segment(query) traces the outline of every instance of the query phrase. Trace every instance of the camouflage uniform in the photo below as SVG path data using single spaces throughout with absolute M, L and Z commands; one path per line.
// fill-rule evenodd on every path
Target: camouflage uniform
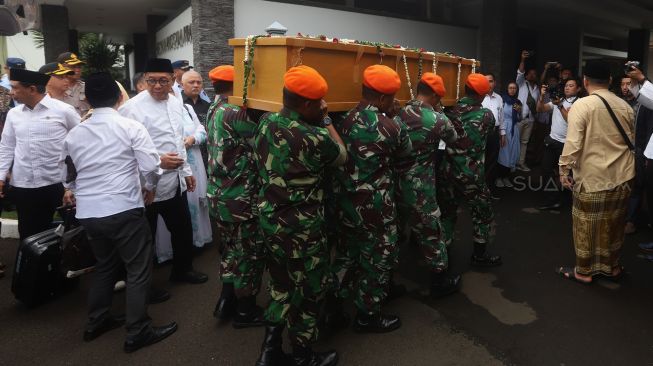
M 233 283 L 238 296 L 255 295 L 259 290 L 265 265 L 264 258 L 264 246 L 256 212 L 258 181 L 253 149 L 257 123 L 239 116 L 244 115 L 239 107 L 227 103 L 227 97 L 220 96 L 209 108 L 208 119 L 207 147 L 209 155 L 207 196 L 209 200 L 211 215 L 217 220 L 221 235 L 223 250 L 220 268 L 222 282 Z
M 447 250 L 441 234 L 440 211 L 436 198 L 436 174 L 434 168 L 435 158 L 440 139 L 449 144 L 454 143 L 457 137 L 456 131 L 447 117 L 443 114 L 435 111 L 432 106 L 417 100 L 412 100 L 403 108 L 395 119 L 406 125 L 412 145 L 412 153 L 399 161 L 398 168 L 400 173 L 398 185 L 398 200 L 400 224 L 402 228 L 409 228 L 414 235 L 430 268 L 438 272 L 446 270 L 448 266 Z
M 396 221 L 394 164 L 396 158 L 408 155 L 412 147 L 404 125 L 385 116 L 375 107 L 363 102 L 349 112 L 338 130 L 347 148 L 349 159 L 336 173 L 339 184 L 337 188 L 338 204 L 341 217 L 339 254 L 333 270 L 341 280 L 338 296 L 349 297 L 353 287 L 358 288 L 353 300 L 360 311 L 372 315 L 380 313 L 380 302 L 385 298 L 391 272 L 398 260 L 397 245 L 398 238 Z
M 447 246 L 451 245 L 457 216 L 457 210 L 460 202 L 466 202 L 471 212 L 473 227 L 473 240 L 477 243 L 488 243 L 493 233 L 493 224 L 494 216 L 490 199 L 490 194 L 484 178 L 484 160 L 485 146 L 488 133 L 494 125 L 494 118 L 490 110 L 483 108 L 481 102 L 465 96 L 447 114 L 456 129 L 458 138 L 454 144 L 447 144 L 446 154 L 438 173 L 438 181 L 443 183 L 437 185 L 437 197 L 442 213 L 442 226 L 444 239 Z
M 91 108 L 86 98 L 85 93 L 85 82 L 80 80 L 73 85 L 65 92 L 63 100 L 66 103 L 74 107 L 80 116 L 80 117 L 84 117 Z
M 317 335 L 316 319 L 326 286 L 330 258 L 324 228 L 324 170 L 327 166 L 341 164 L 346 157 L 345 152 L 329 135 L 327 129 L 309 125 L 301 120 L 298 113 L 285 108 L 280 112 L 266 115 L 261 120 L 256 138 L 256 158 L 262 184 L 259 196 L 259 218 L 269 255 L 270 289 L 271 301 L 265 313 L 266 321 L 277 324 L 287 322 L 291 344 L 307 347 Z

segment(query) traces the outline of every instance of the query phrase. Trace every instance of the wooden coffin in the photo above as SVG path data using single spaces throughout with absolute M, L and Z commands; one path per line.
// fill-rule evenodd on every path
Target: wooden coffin
M 315 68 L 328 81 L 329 91 L 325 98 L 329 111 L 346 111 L 357 105 L 361 96 L 363 70 L 369 66 L 380 63 L 395 69 L 401 78 L 402 87 L 396 96 L 402 104 L 411 99 L 410 86 L 414 91 L 418 80 L 420 57 L 423 72 L 433 72 L 435 59 L 437 72 L 444 80 L 447 92 L 442 102 L 445 106 L 454 105 L 458 95 L 456 89 L 458 77 L 460 75 L 459 95 L 464 94 L 464 81 L 472 71 L 472 64 L 479 66 L 479 61 L 439 54 L 406 50 L 398 48 L 386 48 L 352 43 L 338 42 L 308 38 L 288 37 L 263 37 L 257 39 L 252 63 L 256 81 L 252 85 L 250 77 L 247 95 L 247 105 L 252 108 L 276 112 L 282 108 L 283 76 L 287 69 L 302 64 Z M 246 39 L 231 39 L 228 44 L 234 48 L 234 65 L 235 69 L 234 94 L 228 101 L 233 104 L 243 105 Z M 410 82 L 408 83 L 403 57 L 405 56 Z

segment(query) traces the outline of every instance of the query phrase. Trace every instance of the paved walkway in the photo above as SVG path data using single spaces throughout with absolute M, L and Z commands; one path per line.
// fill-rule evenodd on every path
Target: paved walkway
M 630 275 L 621 285 L 602 280 L 588 287 L 561 279 L 554 273 L 557 266 L 574 264 L 570 213 L 541 213 L 532 208 L 539 204 L 539 196 L 533 192 L 516 192 L 505 189 L 496 205 L 498 228 L 494 251 L 503 255 L 505 265 L 484 272 L 470 269 L 468 263 L 472 248 L 469 218 L 464 212 L 460 218 L 459 231 L 451 252 L 453 271 L 465 273 L 462 293 L 438 300 L 426 298 L 427 273 L 414 246 L 403 248 L 398 280 L 406 283 L 410 291 L 407 296 L 392 303 L 386 310 L 402 315 L 403 327 L 394 333 L 377 335 L 358 335 L 349 330 L 316 346 L 316 349 L 336 348 L 341 354 L 341 365 L 592 365 L 646 365 L 652 360 L 653 300 L 653 263 L 638 257 L 637 243 L 653 238 L 653 232 L 645 228 L 626 240 L 622 260 Z M 258 353 L 263 329 L 234 330 L 228 325 L 217 325 L 211 314 L 218 291 L 217 270 L 218 252 L 212 247 L 196 259 L 196 267 L 210 274 L 210 282 L 197 286 L 168 284 L 166 280 L 169 270 L 167 266 L 155 268 L 155 283 L 170 289 L 173 296 L 168 302 L 150 307 L 150 313 L 156 324 L 175 319 L 179 324 L 179 332 L 161 343 L 129 355 L 122 353 L 123 330 L 116 330 L 90 343 L 82 342 L 81 335 L 85 320 L 85 301 L 90 278 L 83 278 L 77 290 L 37 309 L 28 310 L 16 303 L 10 291 L 10 276 L 0 280 L 0 366 L 9 365 L 253 365 Z M 17 240 L 0 240 L 0 256 L 7 262 L 14 256 Z M 124 301 L 124 293 L 116 295 L 114 306 L 119 312 Z

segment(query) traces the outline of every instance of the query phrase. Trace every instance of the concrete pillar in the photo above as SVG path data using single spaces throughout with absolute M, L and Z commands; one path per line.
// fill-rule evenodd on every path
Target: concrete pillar
M 193 45 L 194 67 L 203 77 L 205 90 L 209 93 L 213 90 L 207 73 L 213 68 L 222 64 L 233 64 L 233 51 L 228 44 L 228 40 L 234 37 L 234 0 L 191 0 L 192 14 L 192 31 Z
M 628 60 L 637 61 L 641 62 L 640 68 L 645 72 L 648 70 L 649 60 L 651 29 L 632 29 L 629 31 L 628 46 Z
M 146 15 L 147 45 L 147 54 L 148 58 L 152 58 L 156 57 L 156 33 L 159 27 L 168 19 L 164 16 L 154 15 Z
M 42 32 L 44 37 L 44 50 L 46 63 L 55 61 L 58 55 L 62 53 L 70 50 L 69 24 L 68 12 L 66 6 L 49 5 L 43 4 L 41 7 Z
M 148 49 L 148 38 L 147 34 L 139 33 L 133 34 L 134 68 L 135 72 L 143 72 L 145 69 L 149 54 Z
M 79 35 L 77 30 L 71 29 L 68 34 L 69 34 L 69 51 L 75 53 L 79 55 Z
M 517 0 L 483 0 L 481 22 L 479 30 L 479 58 L 482 63 L 481 72 L 491 72 L 495 74 L 497 83 L 494 91 L 501 92 L 505 87 L 504 83 L 515 78 L 516 68 L 518 64 L 518 51 L 516 48 L 516 36 Z

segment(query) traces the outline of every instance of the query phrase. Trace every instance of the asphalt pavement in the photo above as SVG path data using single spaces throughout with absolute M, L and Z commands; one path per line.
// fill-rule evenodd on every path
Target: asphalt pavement
M 462 292 L 437 300 L 427 297 L 427 271 L 419 257 L 419 251 L 411 245 L 403 246 L 397 279 L 408 287 L 410 293 L 388 305 L 385 311 L 397 313 L 402 317 L 403 325 L 398 331 L 387 334 L 357 334 L 349 329 L 314 346 L 316 350 L 334 348 L 339 351 L 342 365 L 646 365 L 653 364 L 652 319 L 648 311 L 653 308 L 653 263 L 638 256 L 637 243 L 653 240 L 653 231 L 643 226 L 633 235 L 627 236 L 621 260 L 629 275 L 619 284 L 601 279 L 588 286 L 561 279 L 555 272 L 558 266 L 574 264 L 570 207 L 557 212 L 540 212 L 535 209 L 541 202 L 541 194 L 528 189 L 521 191 L 504 188 L 497 194 L 502 198 L 495 202 L 497 235 L 491 251 L 503 256 L 504 266 L 480 271 L 469 267 L 469 257 L 472 251 L 470 219 L 464 208 L 460 216 L 455 241 L 450 248 L 452 271 L 463 273 Z M 18 242 L 0 239 L 0 256 L 8 266 L 9 275 L 0 280 L 0 365 L 254 365 L 263 335 L 263 329 L 234 330 L 229 324 L 218 324 L 211 314 L 219 291 L 217 250 L 214 245 L 195 258 L 195 267 L 211 275 L 209 282 L 202 285 L 181 285 L 168 283 L 169 266 L 155 267 L 154 282 L 172 293 L 171 300 L 148 308 L 155 325 L 174 320 L 179 323 L 179 332 L 160 343 L 131 354 L 122 353 L 123 329 L 116 329 L 89 343 L 82 342 L 82 333 L 85 322 L 85 303 L 91 276 L 82 278 L 77 289 L 35 309 L 27 309 L 15 300 L 10 290 L 12 263 Z M 115 295 L 115 313 L 124 312 L 124 292 Z M 259 304 L 264 305 L 267 297 L 264 293 L 259 296 Z

